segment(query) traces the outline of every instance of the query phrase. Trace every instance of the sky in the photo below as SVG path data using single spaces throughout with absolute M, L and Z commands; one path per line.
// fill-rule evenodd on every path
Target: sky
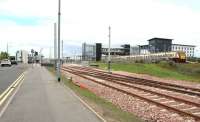
M 64 42 L 64 56 L 69 56 L 81 53 L 81 46 L 83 42 L 92 44 L 98 42 L 108 45 L 108 26 L 111 25 L 111 45 L 118 45 L 127 43 L 133 46 L 136 45 L 148 44 L 147 40 L 154 37 L 168 38 L 173 39 L 173 43 L 178 44 L 187 44 L 196 46 L 195 56 L 200 56 L 200 11 L 200 0 L 61 0 L 61 38 Z M 32 49 L 39 51 L 43 48 L 42 53 L 47 57 L 53 57 L 54 31 L 53 25 L 57 20 L 58 0 L 0 0 L 0 51 L 6 51 L 6 47 L 8 42 L 9 51 L 13 56 L 16 51 L 22 49 L 30 51 Z

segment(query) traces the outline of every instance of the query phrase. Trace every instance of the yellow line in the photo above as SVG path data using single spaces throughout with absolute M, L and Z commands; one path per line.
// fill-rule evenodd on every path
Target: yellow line
M 25 74 L 23 73 L 10 85 L 0 96 L 0 100 L 4 97 L 2 96 L 6 96 L 5 95 L 16 82 Z
M 22 81 L 24 77 L 24 72 L 10 85 L 0 96 L 0 106 L 4 103 L 7 98 L 12 92 L 16 86 L 21 82 L 19 81 Z
M 9 90 L 7 94 L 4 96 L 0 102 L 0 106 L 3 104 L 8 97 L 12 92 L 14 89 L 10 89 L 12 90 Z
M 18 91 L 24 80 L 24 78 L 23 78 L 16 88 L 16 90 L 14 90 L 12 95 L 10 96 L 5 104 L 0 112 L 0 119 L 6 110 L 8 106 L 14 97 L 15 95 Z

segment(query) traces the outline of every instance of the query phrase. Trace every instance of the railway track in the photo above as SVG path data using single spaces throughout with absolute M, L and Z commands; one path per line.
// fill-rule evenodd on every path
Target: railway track
M 151 80 L 139 78 L 134 77 L 120 74 L 113 73 L 111 74 L 105 71 L 103 71 L 87 67 L 84 67 L 74 66 L 72 67 L 71 68 L 83 70 L 91 73 L 98 73 L 100 76 L 100 74 L 106 77 L 110 77 L 114 80 L 119 80 L 121 81 L 130 83 L 131 82 L 137 84 L 151 86 L 151 87 L 160 88 L 168 90 L 177 92 L 186 94 L 191 95 L 199 96 L 200 98 L 200 89 L 196 88 L 188 87 L 189 86 L 184 86 L 168 83 L 167 83 Z
M 156 83 L 155 82 L 148 84 L 148 82 L 143 80 L 142 78 L 141 82 L 143 83 L 137 83 L 139 82 L 139 78 L 138 77 L 136 83 L 134 76 L 133 78 L 129 76 L 114 74 L 110 74 L 106 72 L 93 69 L 86 67 L 82 67 L 74 66 L 72 67 L 63 67 L 62 70 L 73 74 L 89 80 L 102 85 L 116 90 L 124 93 L 131 96 L 139 98 L 165 108 L 168 110 L 172 110 L 180 114 L 185 115 L 192 117 L 197 120 L 200 120 L 200 104 L 197 102 L 192 101 L 180 98 L 176 96 L 161 93 L 158 91 L 151 90 L 143 87 L 140 85 L 147 85 L 152 87 L 152 86 L 156 87 L 163 88 L 161 84 L 161 83 L 156 85 Z M 192 90 L 194 89 L 185 88 L 185 86 L 180 86 L 176 87 L 172 84 L 166 87 L 169 87 L 173 86 L 173 89 L 165 88 L 164 86 L 165 89 L 175 91 L 173 92 L 177 92 L 183 93 L 185 89 L 188 95 L 189 94 L 191 95 L 195 95 L 199 94 L 198 89 Z M 130 89 L 135 91 L 136 92 L 130 91 L 130 90 Z M 173 90 L 177 88 L 178 90 Z M 181 88 L 181 92 L 180 92 L 180 88 Z

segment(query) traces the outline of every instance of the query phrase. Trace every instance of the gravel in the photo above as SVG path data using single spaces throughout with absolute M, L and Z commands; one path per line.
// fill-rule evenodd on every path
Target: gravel
M 103 86 L 93 82 L 79 77 L 71 74 L 70 73 L 66 73 L 66 75 L 73 77 L 73 82 L 76 82 L 76 84 L 84 84 L 84 88 L 85 87 L 97 95 L 109 101 L 118 106 L 122 109 L 126 111 L 130 112 L 146 121 L 153 122 L 191 122 L 195 121 L 193 119 L 189 117 L 185 117 L 173 112 L 174 111 L 170 111 L 163 108 L 147 102 L 143 100 L 125 94 L 107 87 Z M 131 89 L 125 89 L 133 92 L 137 92 L 137 90 Z M 120 87 L 122 86 L 117 86 Z

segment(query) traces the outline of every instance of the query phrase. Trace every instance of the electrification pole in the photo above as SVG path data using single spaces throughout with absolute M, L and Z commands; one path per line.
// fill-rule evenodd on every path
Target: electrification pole
M 109 36 L 109 42 L 108 55 L 108 72 L 111 73 L 111 60 L 110 53 L 111 49 L 110 51 L 111 39 L 111 27 L 109 25 L 109 33 L 108 38 Z
M 52 47 L 50 47 L 49 50 L 49 57 L 50 61 L 52 57 L 52 49 L 51 51 Z
M 40 63 L 42 67 L 42 52 L 43 48 L 41 48 L 40 51 Z
M 7 55 L 9 52 L 9 48 L 8 50 L 9 46 L 8 48 L 8 42 L 7 44 Z
M 62 61 L 63 59 L 63 39 L 62 41 Z
M 55 68 L 56 70 L 57 65 L 56 67 L 57 63 L 57 25 L 58 24 L 54 23 L 54 59 L 55 63 L 54 61 Z
M 60 25 L 61 11 L 61 0 L 57 1 L 59 2 L 58 5 L 58 63 L 57 61 L 58 66 L 57 71 L 58 69 L 57 73 L 58 72 L 57 76 L 58 80 L 59 83 L 61 80 L 61 79 L 60 75 L 61 77 L 60 72 L 61 67 L 60 63 L 61 65 L 60 61 L 61 63 L 60 58 Z

